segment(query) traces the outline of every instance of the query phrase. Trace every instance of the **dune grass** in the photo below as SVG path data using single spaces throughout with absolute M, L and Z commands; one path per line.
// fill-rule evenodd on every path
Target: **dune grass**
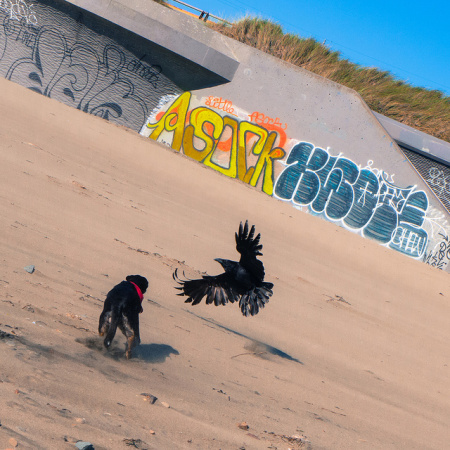
M 296 35 L 284 33 L 281 26 L 270 21 L 257 18 L 247 17 L 233 23 L 232 27 L 219 24 L 210 24 L 211 28 L 239 41 L 290 63 L 298 66 L 353 89 L 359 93 L 372 110 L 448 142 L 450 142 L 450 97 L 444 95 L 441 91 L 415 87 L 396 78 L 388 72 L 379 70 L 375 68 L 363 67 L 342 58 L 339 52 L 333 51 L 326 46 L 311 38 L 303 38 Z

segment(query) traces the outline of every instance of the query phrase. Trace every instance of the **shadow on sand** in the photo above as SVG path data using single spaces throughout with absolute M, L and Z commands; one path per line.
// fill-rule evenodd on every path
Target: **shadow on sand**
M 162 344 L 142 344 L 132 350 L 132 358 L 151 363 L 162 363 L 172 354 L 179 355 L 179 352 L 170 345 Z M 116 360 L 125 359 L 125 350 L 126 344 L 121 345 L 120 342 L 113 341 L 112 345 L 108 350 L 103 347 L 103 338 L 86 338 L 84 339 L 74 339 L 79 343 L 92 350 L 99 351 L 106 357 Z
M 277 348 L 263 342 L 256 340 L 237 331 L 224 326 L 218 323 L 211 319 L 206 318 L 198 315 L 188 310 L 184 310 L 187 312 L 202 320 L 211 324 L 218 328 L 247 339 L 249 342 L 245 344 L 244 348 L 256 356 L 267 360 L 268 355 L 274 355 L 279 357 L 299 364 L 304 365 L 304 363 L 281 350 Z
M 170 345 L 162 344 L 141 344 L 133 350 L 132 354 L 133 358 L 135 358 L 151 363 L 161 363 L 165 361 L 172 354 L 179 355 L 179 352 Z

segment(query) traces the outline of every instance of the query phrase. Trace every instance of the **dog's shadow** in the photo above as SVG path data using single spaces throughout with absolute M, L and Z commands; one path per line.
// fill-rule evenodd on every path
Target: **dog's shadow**
M 132 359 L 144 361 L 150 363 L 163 363 L 171 354 L 179 355 L 179 352 L 171 346 L 166 344 L 156 344 L 141 344 L 132 350 Z M 83 339 L 74 339 L 79 343 L 84 345 L 90 349 L 100 352 L 105 356 L 112 359 L 117 360 L 125 359 L 125 350 L 126 344 L 122 347 L 119 343 L 113 342 L 113 344 L 108 350 L 103 347 L 103 340 L 98 338 L 87 338 Z
M 166 344 L 156 344 L 141 344 L 132 350 L 132 357 L 141 360 L 151 363 L 160 363 L 164 362 L 172 354 L 179 355 L 179 352 L 171 346 Z

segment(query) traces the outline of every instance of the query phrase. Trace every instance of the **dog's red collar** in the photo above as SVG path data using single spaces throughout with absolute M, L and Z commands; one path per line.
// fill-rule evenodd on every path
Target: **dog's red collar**
M 143 295 L 141 290 L 137 284 L 131 281 L 128 281 L 132 284 L 133 284 L 138 294 L 139 298 L 141 302 L 142 303 L 144 295 L 143 297 Z
M 144 312 L 143 311 L 142 305 L 143 297 L 144 297 L 141 290 L 137 284 L 131 281 L 129 281 L 135 288 L 138 294 L 141 304 L 141 308 L 140 313 Z

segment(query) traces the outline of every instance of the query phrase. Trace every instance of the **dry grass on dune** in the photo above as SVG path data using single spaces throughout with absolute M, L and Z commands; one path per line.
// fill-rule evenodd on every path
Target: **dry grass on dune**
M 311 38 L 303 38 L 296 35 L 284 33 L 281 26 L 270 21 L 248 17 L 234 23 L 231 27 L 214 23 L 210 27 L 221 33 L 276 57 L 310 71 L 355 90 L 361 95 L 371 109 L 386 116 L 443 140 L 450 142 L 450 97 L 446 96 L 441 92 L 413 86 L 403 81 L 395 79 L 390 73 L 373 68 L 363 67 L 341 58 L 340 53 L 331 50 L 325 45 Z

